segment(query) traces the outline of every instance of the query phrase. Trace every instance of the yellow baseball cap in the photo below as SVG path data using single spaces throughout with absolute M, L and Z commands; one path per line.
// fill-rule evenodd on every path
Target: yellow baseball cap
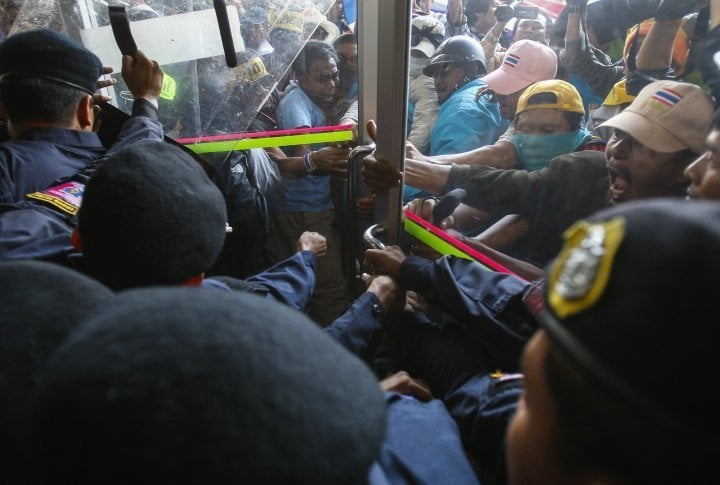
M 529 86 L 519 98 L 516 113 L 518 114 L 525 111 L 540 109 L 554 109 L 585 114 L 582 99 L 576 88 L 568 82 L 553 79 L 537 82 Z M 528 102 L 533 96 L 546 93 L 549 94 L 546 101 L 539 104 L 528 104 Z

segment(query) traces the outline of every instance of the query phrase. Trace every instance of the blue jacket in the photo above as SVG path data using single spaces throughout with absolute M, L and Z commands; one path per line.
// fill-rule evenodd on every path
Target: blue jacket
M 368 481 L 369 485 L 400 484 L 426 484 L 471 485 L 479 482 L 465 454 L 456 423 L 452 419 L 442 402 L 436 399 L 429 402 L 421 402 L 412 397 L 394 393 L 384 393 L 388 411 L 386 435 L 378 458 L 369 471 Z
M 157 117 L 157 111 L 148 101 L 140 100 L 133 103 L 133 116 L 126 121 L 117 139 L 108 150 L 104 147 L 96 133 L 62 128 L 37 128 L 24 131 L 14 138 L 0 144 L 0 203 L 13 203 L 23 200 L 26 194 L 43 190 L 58 179 L 71 176 L 92 162 L 139 140 L 163 140 L 163 129 Z
M 521 376 L 514 374 L 504 374 L 479 368 L 460 368 L 462 375 L 448 391 L 435 394 L 440 397 L 424 404 L 411 397 L 386 392 L 386 402 L 388 406 L 387 434 L 379 456 L 369 472 L 368 483 L 375 485 L 420 483 L 457 484 L 478 484 L 478 478 L 464 455 L 466 450 L 474 458 L 483 483 L 504 483 L 504 436 L 507 425 L 516 408 L 518 399 L 523 389 Z M 350 351 L 359 355 L 367 354 L 373 334 L 382 329 L 380 318 L 382 307 L 378 299 L 372 293 L 363 293 L 347 311 L 323 331 L 335 338 Z M 473 339 L 462 338 L 462 350 L 481 355 L 481 350 L 473 347 Z M 440 354 L 432 356 L 448 362 L 454 359 L 454 355 Z M 418 358 L 428 361 L 427 354 Z M 445 347 L 450 351 L 461 347 Z M 421 354 L 426 348 L 416 349 Z
M 203 280 L 202 286 L 226 289 L 227 290 L 238 289 L 249 290 L 261 294 L 267 297 L 281 302 L 303 312 L 307 307 L 313 292 L 316 280 L 315 273 L 316 255 L 310 251 L 301 251 L 255 275 L 243 280 L 227 277 L 211 277 Z M 250 287 L 254 287 L 258 289 L 253 291 Z
M 458 427 L 441 401 L 436 399 L 425 403 L 408 396 L 386 392 L 385 399 L 388 407 L 387 432 L 379 456 L 369 471 L 368 483 L 372 485 L 399 484 L 475 484 L 479 482 L 465 455 Z M 348 310 L 323 331 L 334 338 L 352 353 L 361 356 L 366 355 L 374 334 L 382 328 L 380 316 L 383 309 L 379 300 L 374 294 L 367 292 L 359 296 Z
M 439 307 L 459 324 L 485 344 L 494 368 L 515 369 L 525 343 L 539 326 L 525 306 L 522 298 L 535 285 L 513 275 L 494 272 L 475 262 L 451 256 L 433 260 L 411 255 L 400 265 L 399 280 L 404 287 L 420 294 L 432 305 Z
M 349 350 L 367 360 L 373 336 L 384 328 L 389 329 L 412 356 L 415 364 L 421 362 L 433 370 L 416 368 L 421 374 L 427 370 L 445 381 L 436 387 L 431 381 L 433 393 L 442 400 L 421 403 L 409 397 L 390 394 L 386 396 L 389 407 L 388 432 L 379 458 L 370 471 L 369 484 L 418 483 L 477 483 L 477 477 L 468 471 L 457 444 L 459 431 L 462 444 L 475 459 L 483 482 L 504 483 L 504 433 L 523 389 L 521 375 L 495 372 L 503 360 L 512 360 L 516 365 L 519 350 L 538 325 L 523 306 L 522 298 L 533 285 L 513 276 L 488 271 L 476 263 L 456 258 L 442 258 L 436 262 L 410 256 L 401 266 L 399 278 L 408 287 L 416 290 L 460 319 L 460 325 L 449 325 L 455 332 L 436 331 L 438 327 L 414 313 L 392 316 L 381 323 L 382 305 L 373 293 L 363 293 L 345 313 L 324 330 Z M 468 338 L 468 332 L 494 340 L 489 346 L 475 345 L 479 339 Z M 503 359 L 494 353 L 492 347 L 501 352 L 509 349 L 514 354 Z M 405 329 L 399 328 L 404 320 L 409 324 Z M 427 440 L 428 435 L 436 436 L 437 440 Z
M 476 79 L 466 84 L 455 91 L 440 106 L 438 116 L 431 134 L 431 146 L 429 155 L 451 154 L 465 152 L 487 145 L 493 144 L 505 130 L 510 122 L 500 117 L 499 104 L 490 100 L 490 96 L 486 94 L 476 100 L 477 89 L 485 85 L 483 81 Z

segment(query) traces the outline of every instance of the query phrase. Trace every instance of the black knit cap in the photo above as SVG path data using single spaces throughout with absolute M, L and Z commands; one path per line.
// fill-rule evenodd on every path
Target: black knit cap
M 720 204 L 713 202 L 693 202 L 668 199 L 627 203 L 599 213 L 578 223 L 565 233 L 565 246 L 550 269 L 547 282 L 545 311 L 539 317 L 554 344 L 596 382 L 652 419 L 666 430 L 714 443 L 720 438 L 720 396 L 708 388 L 708 379 L 720 370 L 720 362 L 717 358 L 717 343 L 720 339 L 717 304 L 720 269 Z
M 120 150 L 103 162 L 86 186 L 81 207 L 78 212 L 78 226 L 83 245 L 83 256 L 88 272 L 113 289 L 152 285 L 178 284 L 207 270 L 214 263 L 225 241 L 226 209 L 222 194 L 195 160 L 181 149 L 159 141 L 148 141 L 134 144 Z
M 21 483 L 27 481 L 29 451 L 28 446 L 30 396 L 39 375 L 49 359 L 79 322 L 113 297 L 112 292 L 101 284 L 73 270 L 49 263 L 34 261 L 0 262 L 0 437 L 0 453 L 3 465 L 3 480 L 7 483 Z
M 39 386 L 34 408 L 34 455 L 47 483 L 146 483 L 161 484 L 198 483 L 337 484 L 365 482 L 369 468 L 379 452 L 386 425 L 384 398 L 371 371 L 358 359 L 322 332 L 305 315 L 281 304 L 248 293 L 179 287 L 138 289 L 122 292 L 106 311 L 87 321 L 56 354 Z
M 91 94 L 96 91 L 96 84 L 102 73 L 102 65 L 100 59 L 90 51 L 72 39 L 62 34 L 46 29 L 40 29 L 13 34 L 0 44 L 0 79 L 6 76 L 43 79 L 75 88 Z

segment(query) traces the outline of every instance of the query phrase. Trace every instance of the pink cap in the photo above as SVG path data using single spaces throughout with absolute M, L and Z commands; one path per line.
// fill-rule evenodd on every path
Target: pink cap
M 556 54 L 550 47 L 532 40 L 521 40 L 512 44 L 507 51 L 500 67 L 481 79 L 495 92 L 502 95 L 508 95 L 516 92 L 536 82 L 553 79 L 556 75 L 558 62 Z

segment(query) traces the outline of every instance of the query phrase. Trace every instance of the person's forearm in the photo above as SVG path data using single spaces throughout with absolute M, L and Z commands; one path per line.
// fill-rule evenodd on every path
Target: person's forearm
M 569 12 L 568 16 L 567 25 L 565 36 L 565 42 L 575 42 L 581 39 L 582 35 L 582 26 L 581 19 L 584 12 L 578 11 L 573 12 Z
M 447 17 L 448 23 L 452 26 L 457 26 L 464 20 L 462 19 L 463 13 L 463 4 L 461 0 L 447 0 Z
M 309 173 L 303 164 L 302 157 L 286 157 L 284 158 L 274 158 L 275 161 L 282 175 L 294 178 L 306 176 Z
M 638 69 L 645 70 L 650 70 L 663 69 L 671 66 L 674 43 L 680 27 L 682 23 L 682 19 L 673 19 L 675 20 L 656 21 L 652 26 L 638 52 L 636 61 Z
M 363 356 L 370 344 L 374 334 L 381 329 L 380 315 L 383 309 L 381 302 L 376 295 L 370 292 L 365 292 L 358 297 L 348 308 L 345 312 L 328 326 L 324 328 L 323 332 L 330 336 L 352 353 L 359 356 Z
M 278 158 L 286 158 L 286 155 L 284 151 L 279 147 L 269 147 L 265 148 L 265 150 L 270 156 L 277 159 Z
M 440 165 L 407 159 L 404 166 L 404 179 L 405 183 L 430 193 L 440 195 L 447 182 L 451 167 L 448 165 Z
M 288 156 L 281 158 L 276 156 L 274 159 L 280 170 L 283 175 L 292 177 L 304 177 L 310 173 L 304 163 L 302 156 L 306 153 L 312 153 L 311 147 L 304 145 L 293 147 L 289 154 L 294 156 Z
M 500 252 L 485 244 L 472 238 L 462 238 L 461 240 L 477 251 L 487 256 L 491 259 L 513 272 L 517 276 L 527 281 L 532 281 L 540 278 L 544 276 L 544 271 L 543 269 L 528 262 L 514 258 L 504 253 Z
M 710 0 L 710 29 L 712 29 L 719 25 L 720 25 L 720 0 Z
M 517 156 L 513 144 L 503 141 L 499 141 L 492 145 L 488 145 L 468 152 L 434 156 L 430 159 L 436 163 L 446 165 L 454 164 L 467 165 L 486 165 L 498 168 L 508 169 L 517 167 Z
M 486 59 L 494 54 L 496 48 L 500 37 L 507 22 L 496 22 L 492 29 L 484 36 L 480 42 L 486 55 Z
M 453 228 L 459 231 L 471 231 L 476 230 L 479 226 L 487 221 L 488 217 L 488 213 L 479 209 L 471 207 L 462 203 L 452 212 L 453 222 Z
M 615 83 L 619 81 L 624 76 L 623 67 L 604 64 L 596 58 L 587 42 L 581 39 L 571 42 L 567 42 L 564 48 L 560 51 L 559 58 L 560 63 L 568 72 L 576 74 L 582 78 L 598 96 L 605 97 L 610 91 Z
M 134 101 L 132 109 L 132 116 L 126 120 L 123 124 L 119 134 L 113 142 L 107 154 L 110 155 L 131 144 L 141 141 L 151 140 L 162 141 L 164 136 L 163 126 L 158 119 L 158 115 L 157 108 L 147 100 L 141 99 Z M 111 106 L 105 109 L 112 109 Z
M 158 112 L 158 108 L 156 104 L 149 100 L 141 98 L 134 100 L 131 112 L 132 116 L 142 116 L 150 118 L 154 120 L 159 120 Z
M 505 216 L 486 229 L 480 234 L 472 238 L 498 251 L 507 251 L 516 245 L 520 240 L 526 236 L 529 229 L 529 224 L 526 218 L 522 217 L 517 214 L 511 214 Z
M 504 56 L 504 50 L 498 50 L 499 39 L 506 24 L 505 22 L 496 22 L 493 28 L 484 36 L 480 42 L 481 45 L 485 54 L 486 62 L 486 71 L 490 73 L 497 69 L 501 63 Z
M 306 309 L 312 296 L 316 278 L 315 274 L 316 256 L 312 251 L 298 251 L 290 257 L 253 276 L 247 278 L 246 281 L 252 283 L 258 283 L 266 287 L 275 298 L 291 307 L 302 311 Z

